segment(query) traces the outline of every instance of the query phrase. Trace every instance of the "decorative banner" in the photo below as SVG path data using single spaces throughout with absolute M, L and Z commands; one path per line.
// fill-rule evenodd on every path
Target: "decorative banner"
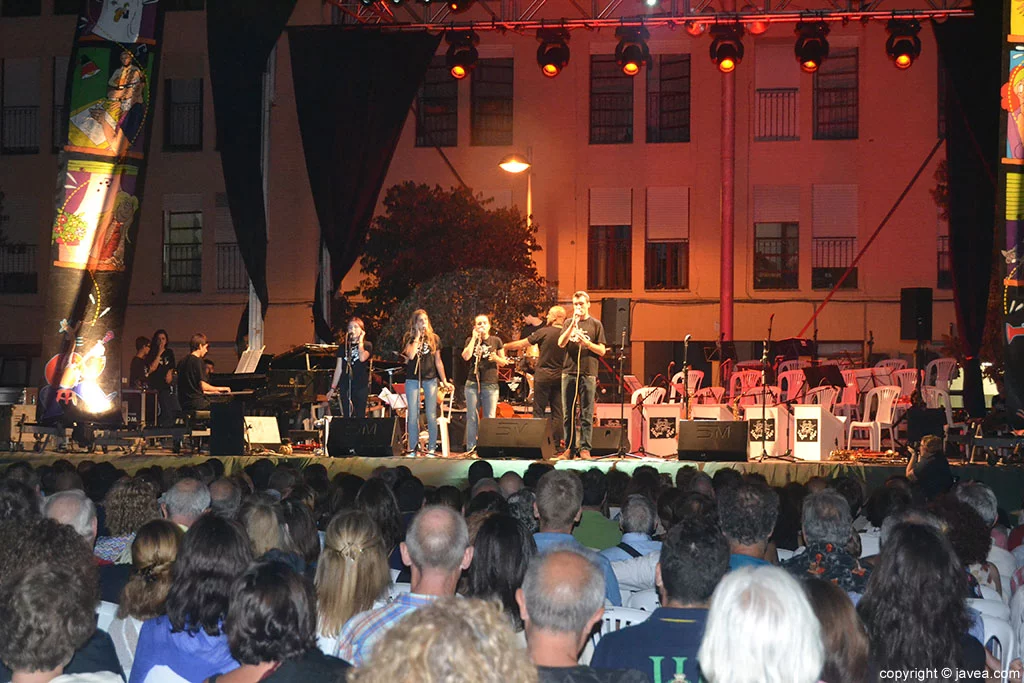
M 1011 425 L 1019 429 L 1024 427 L 1024 271 L 1022 265 L 1024 253 L 1024 177 L 1019 166 L 1024 164 L 1024 2 L 1020 0 L 1006 0 L 1005 6 L 1008 11 L 1009 32 L 1006 45 L 1007 82 L 1003 85 L 1001 94 L 1007 120 L 1004 164 L 1017 166 L 1017 168 L 1004 167 L 1005 237 L 1000 249 L 1002 258 L 998 261 L 1002 276 L 1001 304 L 1005 348 L 1004 357 L 1004 377 L 1007 417 Z
M 1001 88 L 1001 98 L 1002 108 L 1007 112 L 1006 141 L 1003 163 L 1013 165 L 1024 165 L 1024 50 L 1010 50 L 1007 80 Z
M 162 36 L 162 12 L 157 0 L 84 0 L 70 61 L 64 102 L 67 113 L 51 235 L 51 263 L 42 349 L 45 365 L 39 401 L 39 419 L 48 423 L 81 421 L 120 422 L 121 342 L 138 227 L 158 68 L 158 46 Z

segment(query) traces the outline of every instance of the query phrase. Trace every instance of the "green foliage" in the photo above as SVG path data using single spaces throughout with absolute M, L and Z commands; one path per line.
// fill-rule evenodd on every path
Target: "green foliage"
M 451 342 L 454 331 L 467 329 L 467 317 L 479 312 L 498 313 L 502 330 L 508 330 L 513 317 L 504 318 L 506 305 L 524 305 L 520 312 L 530 310 L 543 301 L 544 281 L 538 276 L 532 254 L 541 249 L 536 240 L 536 225 L 527 226 L 526 218 L 515 208 L 487 209 L 487 201 L 467 188 L 444 189 L 438 186 L 405 182 L 388 188 L 384 200 L 385 212 L 373 219 L 361 260 L 364 277 L 356 291 L 345 293 L 361 295 L 365 302 L 349 309 L 364 318 L 372 329 L 382 330 L 393 316 L 399 329 L 405 327 L 409 313 L 420 306 L 427 309 L 437 332 L 447 344 Z M 494 296 L 502 297 L 501 307 L 482 286 L 465 275 L 478 270 L 485 273 Z M 449 332 L 446 309 L 467 306 L 451 319 L 452 327 Z M 510 289 L 535 298 L 528 302 L 508 293 Z

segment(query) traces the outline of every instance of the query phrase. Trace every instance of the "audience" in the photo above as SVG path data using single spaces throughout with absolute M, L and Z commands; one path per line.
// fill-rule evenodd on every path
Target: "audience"
M 820 680 L 824 683 L 863 683 L 868 677 L 868 662 L 869 644 L 866 632 L 853 604 L 846 593 L 835 584 L 819 578 L 808 578 L 803 581 L 803 588 L 821 627 L 825 658 Z
M 576 540 L 586 547 L 599 551 L 616 546 L 621 541 L 622 532 L 617 524 L 605 515 L 605 508 L 607 501 L 607 477 L 599 468 L 592 468 L 579 474 L 583 489 L 582 512 L 577 524 L 572 533 Z
M 341 659 L 360 667 L 368 658 L 375 644 L 386 631 L 411 612 L 441 597 L 454 596 L 461 573 L 470 566 L 473 556 L 473 549 L 469 544 L 468 531 L 464 519 L 455 511 L 445 506 L 429 506 L 422 509 L 412 521 L 405 540 L 400 545 L 401 559 L 412 568 L 410 592 L 400 594 L 388 605 L 356 616 L 347 622 L 340 633 L 338 652 Z
M 996 496 L 990 487 L 978 482 L 967 482 L 959 484 L 953 491 L 957 499 L 971 507 L 981 518 L 989 530 L 992 542 L 986 557 L 987 563 L 997 569 L 1001 577 L 1000 590 L 1004 584 L 1008 584 L 1017 568 L 1017 562 L 1014 556 L 1006 548 L 1006 536 L 995 529 L 998 522 L 998 504 Z M 998 544 L 1001 538 L 1002 547 Z
M 799 578 L 808 575 L 830 580 L 849 593 L 863 594 L 870 572 L 846 551 L 846 546 L 853 531 L 848 502 L 844 497 L 829 488 L 808 495 L 803 504 L 802 528 L 806 546 L 803 551 L 782 563 L 783 568 Z
M 465 587 L 462 592 L 465 596 L 493 600 L 501 605 L 515 632 L 521 632 L 523 627 L 515 597 L 516 591 L 521 587 L 528 565 L 536 553 L 536 547 L 532 535 L 514 518 L 508 515 L 492 514 L 483 521 L 473 539 L 473 560 L 465 574 Z
M 211 499 L 208 487 L 199 480 L 192 478 L 185 478 L 180 480 L 168 489 L 159 499 L 160 509 L 163 517 L 177 524 L 185 531 L 210 507 Z
M 580 546 L 565 546 L 537 556 L 530 565 L 516 598 L 525 627 L 530 658 L 536 664 L 540 683 L 580 683 L 598 681 L 602 683 L 642 683 L 647 680 L 644 674 L 633 670 L 604 671 L 599 677 L 591 667 L 578 665 L 578 657 L 591 632 L 604 613 L 604 577 L 593 552 Z
M 236 519 L 241 506 L 242 492 L 238 484 L 232 479 L 222 477 L 211 482 L 208 489 L 210 494 L 210 511 L 215 514 L 226 519 Z
M 95 555 L 104 561 L 127 564 L 131 563 L 131 545 L 137 531 L 147 521 L 161 517 L 155 488 L 143 478 L 124 478 L 117 482 L 109 491 L 103 502 L 105 535 L 101 535 L 97 538 L 94 549 Z
M 722 531 L 728 542 L 730 554 L 729 563 L 730 570 L 746 566 L 763 566 L 769 564 L 766 558 L 770 538 L 775 528 L 779 510 L 779 498 L 777 493 L 769 487 L 750 480 L 744 480 L 719 492 L 717 509 Z
M 620 544 L 600 551 L 611 563 L 660 551 L 662 543 L 651 539 L 659 522 L 657 512 L 653 503 L 646 496 L 634 494 L 628 497 L 622 507 L 619 524 L 622 534 Z
M 502 495 L 507 499 L 512 495 L 522 490 L 524 485 L 522 477 L 517 473 L 511 470 L 504 473 L 498 481 L 499 489 Z

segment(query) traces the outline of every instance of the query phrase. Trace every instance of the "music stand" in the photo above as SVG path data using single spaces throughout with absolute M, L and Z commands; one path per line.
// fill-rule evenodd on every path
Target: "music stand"
M 834 365 L 818 365 L 820 366 L 802 368 L 805 380 L 805 385 L 813 389 L 822 386 L 830 386 L 842 389 L 846 387 L 846 383 L 838 366 Z

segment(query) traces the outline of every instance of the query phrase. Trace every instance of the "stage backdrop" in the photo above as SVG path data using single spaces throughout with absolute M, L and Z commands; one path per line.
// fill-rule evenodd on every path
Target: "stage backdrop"
M 85 0 L 78 20 L 64 95 L 64 143 L 60 152 L 51 243 L 51 257 L 42 343 L 45 371 L 40 390 L 39 419 L 50 421 L 80 414 L 120 416 L 120 347 L 138 228 L 153 111 L 162 28 L 162 8 L 158 0 L 120 0 L 117 4 L 100 0 Z
M 1005 205 L 1005 240 L 1000 244 L 1001 256 L 998 266 L 1003 277 L 1000 304 L 1002 310 L 1005 347 L 1005 376 L 1007 407 L 1018 427 L 1024 427 L 1024 374 L 1024 246 L 1024 143 L 1024 3 L 1006 0 L 1005 4 L 1008 14 L 1008 29 L 1004 60 L 1005 71 L 1001 97 L 1007 123 L 1003 131 L 1003 174 Z

